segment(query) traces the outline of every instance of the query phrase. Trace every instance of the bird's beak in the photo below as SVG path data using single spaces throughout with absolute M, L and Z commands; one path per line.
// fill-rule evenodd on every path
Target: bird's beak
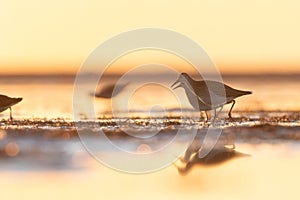
M 171 86 L 172 89 L 174 90 L 174 89 L 176 89 L 181 86 L 181 84 L 180 81 L 178 80 L 175 82 Z M 178 84 L 176 87 L 176 84 Z M 179 84 L 178 83 L 179 83 Z

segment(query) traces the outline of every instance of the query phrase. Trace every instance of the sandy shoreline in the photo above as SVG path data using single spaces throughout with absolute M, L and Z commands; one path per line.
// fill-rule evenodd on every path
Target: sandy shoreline
M 74 165 L 74 160 L 78 160 L 77 155 L 87 153 L 81 140 L 83 136 L 89 142 L 101 145 L 103 141 L 98 141 L 99 134 L 103 134 L 112 142 L 134 153 L 140 151 L 141 147 L 146 147 L 154 151 L 161 148 L 162 145 L 175 137 L 179 129 L 188 137 L 196 130 L 201 139 L 206 135 L 207 131 L 211 126 L 202 122 L 189 118 L 167 117 L 169 118 L 135 118 L 127 119 L 121 118 L 113 119 L 109 118 L 93 120 L 84 120 L 75 123 L 71 120 L 61 119 L 15 119 L 14 121 L 2 120 L 0 123 L 0 156 L 2 165 L 0 169 L 18 169 L 18 165 L 25 169 L 75 170 L 82 167 L 82 162 L 75 161 L 81 165 Z M 222 132 L 219 142 L 226 144 L 228 137 L 238 147 L 248 145 L 251 149 L 258 145 L 274 145 L 279 147 L 284 144 L 291 146 L 299 146 L 300 138 L 300 127 L 299 112 L 276 112 L 270 113 L 263 112 L 259 113 L 237 113 L 244 117 L 236 117 L 234 121 L 227 121 L 220 128 Z M 134 137 L 134 134 L 139 137 L 143 137 L 154 136 L 144 140 L 140 140 Z M 77 129 L 81 130 L 81 136 L 80 138 Z M 246 150 L 241 153 L 252 153 Z

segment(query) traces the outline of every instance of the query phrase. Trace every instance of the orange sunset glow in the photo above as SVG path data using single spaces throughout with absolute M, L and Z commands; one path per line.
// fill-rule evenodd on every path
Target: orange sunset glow
M 139 1 L 135 0 L 123 2 L 115 1 L 109 2 L 89 1 L 89 3 L 63 1 L 51 1 L 43 2 L 31 0 L 24 2 L 9 1 L 1 4 L 0 11 L 1 22 L 0 53 L 0 74 L 75 73 L 94 48 L 111 37 L 122 32 L 138 28 L 149 27 L 166 28 L 186 35 L 201 45 L 216 64 L 222 73 L 299 73 L 300 57 L 299 24 L 300 14 L 298 10 L 300 3 L 291 0 L 287 1 L 273 1 L 269 0 L 245 2 L 235 1 L 223 2 L 225 1 L 201 2 L 190 0 L 185 2 L 173 1 L 170 5 L 157 0 L 151 1 Z

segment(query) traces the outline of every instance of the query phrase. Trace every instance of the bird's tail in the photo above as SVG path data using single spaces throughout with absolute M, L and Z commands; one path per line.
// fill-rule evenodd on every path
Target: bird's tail
M 243 91 L 245 96 L 246 95 L 252 94 L 252 91 Z
M 23 98 L 12 98 L 14 103 L 17 103 L 23 100 Z
M 237 96 L 242 96 L 252 94 L 252 91 L 246 91 L 240 90 L 236 90 L 237 94 L 236 92 Z

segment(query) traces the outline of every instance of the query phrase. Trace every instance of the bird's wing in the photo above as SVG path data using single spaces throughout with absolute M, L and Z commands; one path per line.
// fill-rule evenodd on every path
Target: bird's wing
M 224 104 L 225 100 L 226 102 L 224 95 L 219 91 L 215 92 L 213 91 L 219 88 L 214 88 L 217 86 L 215 85 L 207 85 L 206 81 L 196 81 L 192 83 L 193 85 L 193 89 L 196 96 L 198 96 L 199 99 L 207 105 L 213 105 Z M 223 93 L 224 94 L 224 91 Z
M 7 96 L 1 95 L 0 96 L 0 108 L 8 107 L 7 106 L 11 103 L 8 102 L 9 98 Z
M 0 112 L 1 112 L 12 106 L 16 104 L 22 100 L 22 98 L 11 98 L 7 96 L 3 95 L 0 95 Z
M 224 95 L 224 89 L 227 97 L 236 98 L 243 95 L 250 94 L 252 93 L 249 91 L 238 90 L 231 87 L 225 84 L 219 82 L 213 81 L 206 81 L 209 88 L 212 88 L 212 92 L 213 92 L 218 95 Z
M 238 90 L 231 87 L 225 84 L 215 81 L 211 81 L 208 80 L 204 81 L 198 81 L 194 84 L 196 85 L 195 89 L 195 93 L 204 101 L 209 103 L 212 102 L 211 98 L 215 102 L 221 103 L 225 101 L 227 102 L 233 100 L 233 99 L 243 95 L 249 94 L 252 92 Z

